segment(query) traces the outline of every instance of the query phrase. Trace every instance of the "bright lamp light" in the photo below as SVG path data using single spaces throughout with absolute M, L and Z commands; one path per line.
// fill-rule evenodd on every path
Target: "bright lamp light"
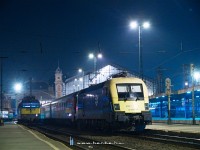
M 130 22 L 130 27 L 131 29 L 135 29 L 139 26 L 141 25 L 144 29 L 146 29 L 150 28 L 150 23 L 149 22 L 145 22 L 139 25 L 138 22 L 134 21 Z
M 90 59 L 93 59 L 94 58 L 94 54 L 92 53 L 90 53 L 89 56 Z
M 100 52 L 97 57 L 100 58 L 102 58 L 102 54 Z
M 150 23 L 148 22 L 144 22 L 143 24 L 143 28 L 147 29 L 148 28 L 150 27 Z
M 132 21 L 130 24 L 130 28 L 133 29 L 137 28 L 138 27 L 138 23 L 136 21 Z
M 21 92 L 22 88 L 22 84 L 20 83 L 16 83 L 14 86 L 14 90 L 18 93 L 19 92 Z
M 78 68 L 78 72 L 80 72 L 80 73 L 84 71 L 80 68 L 79 70 Z

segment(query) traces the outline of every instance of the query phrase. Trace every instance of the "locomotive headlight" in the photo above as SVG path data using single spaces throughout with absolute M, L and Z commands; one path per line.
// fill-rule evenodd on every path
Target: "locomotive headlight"
M 145 103 L 145 110 L 149 110 L 149 103 Z
M 120 105 L 118 104 L 114 104 L 114 109 L 116 110 L 120 110 Z

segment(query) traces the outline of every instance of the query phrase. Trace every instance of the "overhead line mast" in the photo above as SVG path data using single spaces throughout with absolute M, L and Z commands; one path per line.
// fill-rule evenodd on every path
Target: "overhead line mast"
M 7 58 L 9 57 L 0 57 L 0 61 L 1 71 L 0 69 L 1 73 L 0 72 L 1 76 L 1 83 L 0 88 L 1 92 L 0 90 L 1 97 L 0 95 L 1 99 L 1 115 L 3 111 L 3 61 L 2 60 Z

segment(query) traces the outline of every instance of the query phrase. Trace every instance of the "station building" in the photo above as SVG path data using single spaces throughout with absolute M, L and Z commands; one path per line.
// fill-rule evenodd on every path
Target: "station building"
M 55 94 L 56 98 L 58 98 L 72 93 L 83 89 L 87 88 L 92 85 L 101 83 L 105 81 L 110 79 L 116 75 L 125 74 L 126 74 L 127 77 L 140 77 L 135 73 L 131 73 L 126 70 L 122 68 L 116 67 L 109 65 L 107 65 L 100 69 L 95 72 L 84 72 L 84 70 L 79 74 L 70 78 L 69 78 L 64 81 L 63 82 L 62 76 L 62 72 L 60 68 L 58 67 L 55 74 Z M 155 88 L 155 87 L 152 80 L 150 78 L 144 77 L 143 81 L 146 83 L 149 92 L 149 96 L 154 94 Z

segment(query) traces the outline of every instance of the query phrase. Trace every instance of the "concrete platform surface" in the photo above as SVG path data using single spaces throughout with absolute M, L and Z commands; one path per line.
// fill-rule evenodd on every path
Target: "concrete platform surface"
M 4 126 L 0 126 L 0 150 L 71 150 L 67 146 L 60 142 L 53 140 L 38 132 L 34 131 L 33 131 L 22 126 L 17 124 L 5 124 Z
M 188 125 L 184 124 L 172 124 L 170 125 L 162 123 L 154 123 L 151 125 L 147 125 L 146 128 L 147 129 L 159 130 L 168 131 L 178 132 L 193 133 L 200 134 L 200 125 L 190 125 L 186 124 Z

